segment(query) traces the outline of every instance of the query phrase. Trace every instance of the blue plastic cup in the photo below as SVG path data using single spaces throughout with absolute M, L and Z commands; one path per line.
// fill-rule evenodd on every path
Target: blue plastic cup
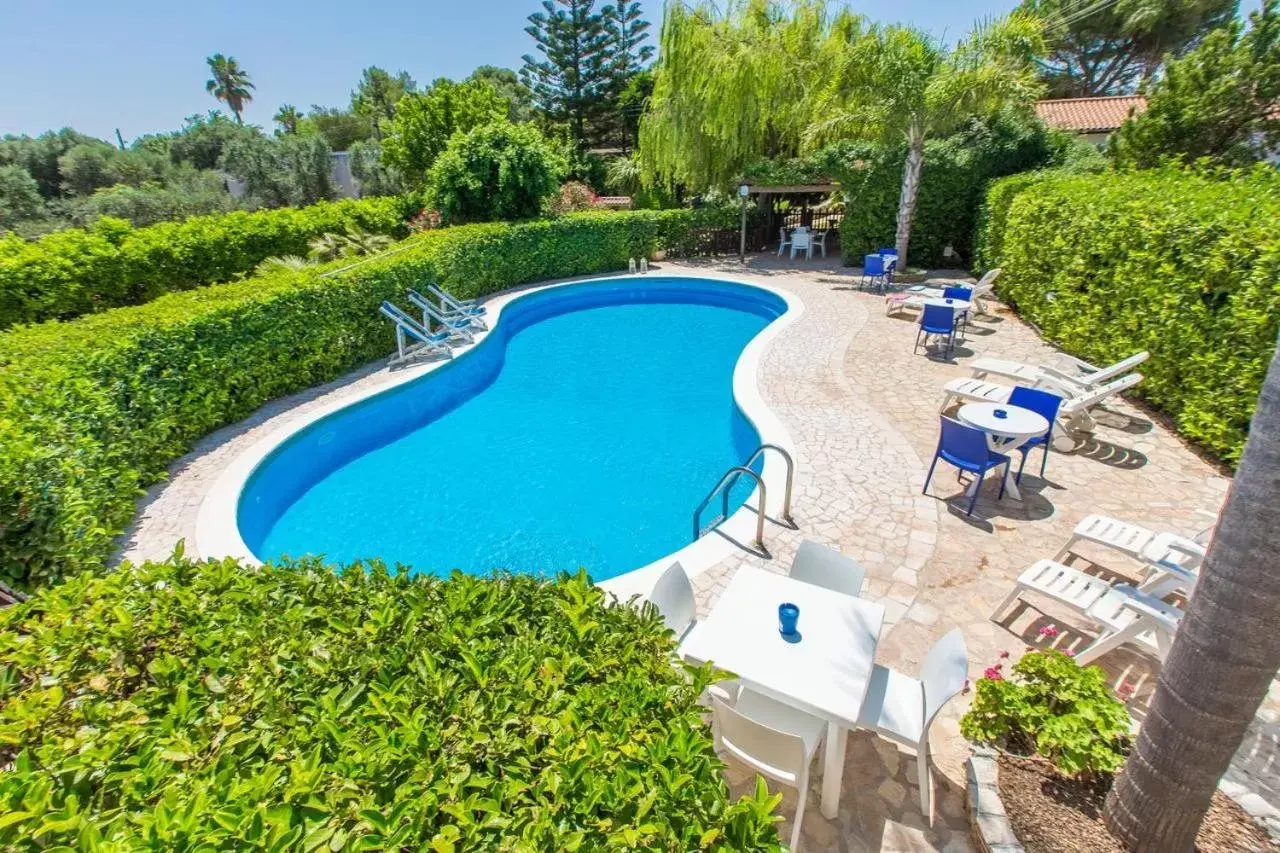
M 996 409 L 993 413 L 996 418 L 1000 419 L 1004 419 L 1008 417 L 1008 411 L 1001 409 Z
M 783 603 L 778 606 L 779 629 L 782 634 L 791 636 L 797 632 L 797 627 L 800 610 L 799 607 L 791 603 Z

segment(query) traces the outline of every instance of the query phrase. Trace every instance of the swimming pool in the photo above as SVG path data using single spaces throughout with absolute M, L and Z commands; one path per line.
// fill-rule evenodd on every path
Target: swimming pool
M 319 554 L 340 562 L 375 556 L 425 572 L 510 570 L 543 575 L 584 566 L 598 582 L 632 570 L 680 549 L 690 542 L 693 508 L 729 467 L 742 463 L 761 439 L 734 397 L 734 369 L 745 346 L 788 308 L 782 296 L 754 286 L 720 280 L 650 276 L 600 280 L 540 289 L 507 301 L 489 334 L 469 351 L 424 375 L 328 414 L 291 435 L 257 462 L 235 501 L 236 526 L 245 546 L 258 559 Z M 732 494 L 731 509 L 741 505 L 751 490 L 745 480 Z

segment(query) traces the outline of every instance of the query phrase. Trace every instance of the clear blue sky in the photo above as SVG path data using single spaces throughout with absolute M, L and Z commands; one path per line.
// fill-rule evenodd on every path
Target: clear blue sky
M 382 0 L 340 3 L 333 0 L 227 0 L 217 3 L 179 0 L 0 0 L 0 133 L 36 133 L 66 125 L 109 140 L 118 126 L 127 141 L 144 133 L 177 129 L 185 116 L 219 106 L 204 90 L 208 70 L 203 59 L 215 51 L 234 56 L 251 75 L 257 88 L 245 120 L 268 128 L 278 104 L 292 103 L 305 111 L 312 104 L 345 106 L 362 69 L 370 64 L 408 72 L 421 84 L 441 76 L 460 78 L 482 63 L 519 69 L 522 55 L 533 50 L 532 40 L 523 31 L 526 16 L 540 7 L 539 0 Z M 862 0 L 851 5 L 874 20 L 907 22 L 954 41 L 977 19 L 1009 11 L 1017 0 Z M 641 0 L 657 40 L 662 0 Z M 1245 7 L 1255 8 L 1260 0 L 1246 0 Z

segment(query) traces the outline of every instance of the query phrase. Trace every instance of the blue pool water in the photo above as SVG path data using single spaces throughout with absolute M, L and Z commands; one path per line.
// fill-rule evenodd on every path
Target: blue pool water
M 425 376 L 331 415 L 295 435 L 258 467 L 241 496 L 237 521 L 246 544 L 261 559 L 312 553 L 343 562 L 372 556 L 413 566 L 416 571 L 486 573 L 499 568 L 542 575 L 583 566 L 598 581 L 644 565 L 689 543 L 693 508 L 728 468 L 743 462 L 759 438 L 734 401 L 730 384 L 736 362 L 746 344 L 786 308 L 782 299 L 761 289 L 725 282 L 653 277 L 586 283 L 536 292 L 512 301 L 492 334 L 469 354 Z M 734 490 L 731 508 L 739 507 L 751 489 L 744 483 Z

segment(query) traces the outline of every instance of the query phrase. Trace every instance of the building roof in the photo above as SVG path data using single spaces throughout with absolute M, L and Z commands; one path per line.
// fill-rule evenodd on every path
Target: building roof
M 1138 114 L 1146 110 L 1146 99 L 1141 95 L 1119 95 L 1111 96 L 1050 100 L 1043 100 L 1036 103 L 1035 108 L 1036 114 L 1049 126 L 1081 133 L 1106 133 L 1116 130 L 1132 112 Z

